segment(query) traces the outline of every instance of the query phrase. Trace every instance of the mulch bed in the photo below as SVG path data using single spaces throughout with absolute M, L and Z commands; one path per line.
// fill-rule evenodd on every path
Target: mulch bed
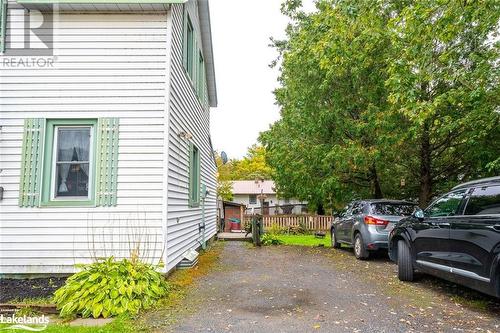
M 51 297 L 55 291 L 65 283 L 67 277 L 53 277 L 51 278 L 19 279 L 0 279 L 0 303 L 6 303 L 15 300 L 21 300 L 29 298 L 42 298 Z

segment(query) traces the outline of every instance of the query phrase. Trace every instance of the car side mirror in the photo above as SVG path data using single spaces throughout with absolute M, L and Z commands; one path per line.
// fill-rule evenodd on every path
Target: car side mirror
M 424 212 L 421 208 L 417 207 L 417 209 L 416 207 L 412 215 L 412 216 L 420 220 L 423 220 L 425 215 L 424 216 Z

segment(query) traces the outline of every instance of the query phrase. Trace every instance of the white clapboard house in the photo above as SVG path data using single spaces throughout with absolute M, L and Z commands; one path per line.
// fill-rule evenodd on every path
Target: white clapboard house
M 198 248 L 216 234 L 215 165 L 210 137 L 209 110 L 217 104 L 212 48 L 209 7 L 206 0 L 1 0 L 0 107 L 0 276 L 67 273 L 74 272 L 76 263 L 87 263 L 99 258 L 113 256 L 120 258 L 133 256 L 152 263 L 163 262 L 165 273 L 174 268 L 188 250 Z

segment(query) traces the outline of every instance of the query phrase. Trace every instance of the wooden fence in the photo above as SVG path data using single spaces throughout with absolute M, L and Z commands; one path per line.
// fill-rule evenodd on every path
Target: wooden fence
M 308 230 L 313 231 L 329 231 L 331 226 L 332 220 L 332 216 L 314 215 L 270 215 L 268 216 L 263 216 L 264 229 L 268 228 L 274 225 L 284 229 L 288 229 L 290 227 L 297 227 L 301 226 Z M 245 223 L 249 223 L 251 221 L 252 215 L 245 215 L 244 217 Z

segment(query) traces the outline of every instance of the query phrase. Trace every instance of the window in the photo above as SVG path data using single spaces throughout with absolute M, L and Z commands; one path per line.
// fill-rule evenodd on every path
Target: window
M 60 206 L 68 207 L 79 206 L 117 206 L 118 157 L 119 147 L 119 118 L 47 120 L 43 118 L 25 118 L 24 125 L 21 158 L 19 189 L 19 207 Z
M 8 0 L 0 0 L 0 53 L 4 53 L 5 51 L 6 36 L 7 20 Z
M 190 19 L 189 16 L 185 16 L 187 17 L 186 36 L 186 56 L 185 54 L 186 60 L 186 70 L 189 75 L 193 80 L 194 78 L 194 68 L 193 64 L 194 52 L 194 30 Z
M 462 200 L 467 190 L 460 190 L 455 192 L 450 193 L 438 199 L 430 206 L 425 210 L 425 216 L 430 217 L 437 217 L 452 216 L 456 214 Z
M 414 211 L 417 206 L 410 204 L 388 203 L 373 203 L 370 205 L 372 214 L 382 215 L 405 216 L 410 216 Z
M 251 194 L 250 196 L 249 194 L 249 204 L 256 204 L 257 202 L 257 196 L 255 194 Z
M 500 214 L 500 186 L 489 186 L 491 187 L 475 188 L 467 204 L 464 215 L 479 215 Z
M 96 120 L 49 120 L 47 123 L 46 148 L 44 158 L 42 205 L 93 205 L 94 201 L 95 157 L 95 146 Z
M 191 207 L 195 207 L 199 206 L 200 198 L 200 154 L 198 148 L 194 144 L 190 143 L 190 149 L 189 172 L 189 204 Z
M 364 204 L 362 203 L 355 203 L 353 206 L 352 211 L 352 215 L 358 215 L 362 213 L 363 212 L 363 208 Z
M 187 74 L 191 81 L 192 86 L 201 104 L 206 105 L 207 93 L 205 88 L 206 84 L 206 77 L 204 57 L 201 49 L 198 45 L 196 33 L 192 22 L 185 5 L 184 10 L 183 54 L 183 64 Z
M 89 181 L 91 180 L 90 157 L 93 128 L 90 126 L 78 127 L 56 126 L 54 145 L 54 164 L 53 169 L 55 174 L 53 175 L 54 185 L 52 198 L 70 197 L 88 199 L 89 195 Z
M 198 65 L 198 77 L 197 86 L 198 96 L 201 102 L 205 104 L 205 66 L 203 56 L 201 50 L 199 53 L 198 60 L 199 58 Z

